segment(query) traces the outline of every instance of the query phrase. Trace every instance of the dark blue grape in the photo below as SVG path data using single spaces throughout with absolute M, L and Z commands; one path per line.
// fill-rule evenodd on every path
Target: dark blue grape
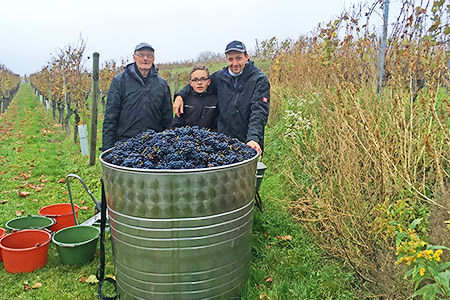
M 130 139 L 124 142 L 118 142 L 112 151 L 105 153 L 103 157 L 105 161 L 116 165 L 133 168 L 154 169 L 186 169 L 205 168 L 225 165 L 237 163 L 252 158 L 256 155 L 256 151 L 238 140 L 219 133 L 207 131 L 207 129 L 195 127 L 185 127 L 168 130 L 158 133 L 152 130 L 141 133 Z

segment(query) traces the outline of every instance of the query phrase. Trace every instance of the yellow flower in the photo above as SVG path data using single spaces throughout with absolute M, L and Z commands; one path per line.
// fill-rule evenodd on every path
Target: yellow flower
M 420 276 L 423 276 L 425 273 L 425 268 L 421 267 L 423 268 L 420 268 L 420 273 L 419 271 Z
M 433 257 L 436 261 L 440 261 L 440 255 L 444 252 L 440 249 L 439 249 L 434 253 Z

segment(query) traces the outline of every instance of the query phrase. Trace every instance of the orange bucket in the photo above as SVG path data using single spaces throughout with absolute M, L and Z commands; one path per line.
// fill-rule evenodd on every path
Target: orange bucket
M 51 233 L 47 231 L 35 229 L 28 229 L 19 231 L 13 232 L 3 237 L 0 241 L 0 248 L 2 252 L 5 270 L 10 273 L 20 273 L 31 272 L 45 265 L 47 261 L 48 247 L 51 240 Z
M 2 228 L 0 228 L 0 241 L 6 234 L 6 230 Z M 3 260 L 2 256 L 1 247 L 0 250 L 0 262 Z
M 60 203 L 46 206 L 39 209 L 38 214 L 42 216 L 48 217 L 54 219 L 56 223 L 50 227 L 51 232 L 55 232 L 64 228 L 76 225 L 75 220 L 73 214 L 72 207 L 70 203 Z M 76 217 L 78 217 L 79 206 L 74 203 L 75 213 Z

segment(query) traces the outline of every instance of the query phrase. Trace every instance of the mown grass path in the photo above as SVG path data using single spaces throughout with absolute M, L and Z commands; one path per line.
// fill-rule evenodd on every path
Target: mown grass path
M 28 84 L 23 84 L 7 111 L 0 118 L 0 227 L 4 228 L 7 221 L 20 215 L 37 214 L 39 208 L 46 205 L 68 201 L 67 189 L 64 180 L 67 173 L 75 173 L 84 179 L 94 196 L 99 200 L 100 192 L 99 178 L 102 172 L 98 163 L 94 166 L 89 166 L 87 157 L 81 157 L 79 146 L 73 143 L 71 136 L 64 133 L 35 95 Z M 273 151 L 274 155 L 268 154 L 266 163 L 269 167 L 260 190 L 266 209 L 264 213 L 255 210 L 253 234 L 252 259 L 249 279 L 242 293 L 242 299 L 354 299 L 351 286 L 354 281 L 352 273 L 346 272 L 342 266 L 330 260 L 326 260 L 299 224 L 295 223 L 281 204 L 284 198 L 284 185 L 277 173 L 275 164 L 280 155 L 276 141 L 270 142 L 271 138 L 275 139 L 276 134 L 269 129 L 267 139 L 266 153 Z M 87 283 L 85 279 L 96 272 L 100 260 L 97 254 L 92 262 L 81 267 L 70 267 L 61 264 L 55 246 L 51 243 L 46 266 L 31 273 L 19 274 L 11 274 L 6 272 L 0 262 L 0 299 L 97 299 L 97 285 Z M 93 214 L 93 204 L 80 185 L 75 183 L 72 185 L 75 202 L 84 208 L 78 216 L 82 222 Z M 107 273 L 113 273 L 112 255 L 109 243 L 107 243 Z

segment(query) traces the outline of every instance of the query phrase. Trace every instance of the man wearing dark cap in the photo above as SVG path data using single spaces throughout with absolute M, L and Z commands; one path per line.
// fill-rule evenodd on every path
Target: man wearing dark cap
M 245 45 L 239 41 L 232 41 L 226 46 L 225 53 L 228 66 L 214 73 L 210 76 L 211 82 L 211 86 L 217 93 L 219 114 L 218 118 L 217 131 L 239 139 L 262 154 L 264 138 L 264 129 L 268 119 L 270 98 L 270 85 L 267 78 L 249 59 Z M 191 85 L 187 85 L 177 94 L 173 106 L 175 112 L 177 116 L 183 113 L 183 99 L 189 95 Z
M 135 48 L 133 56 L 134 62 L 126 66 L 124 71 L 113 78 L 107 97 L 107 102 L 105 115 L 103 125 L 103 144 L 101 150 L 104 151 L 114 146 L 117 141 L 124 141 L 136 135 L 141 132 L 151 129 L 159 132 L 169 128 L 173 115 L 170 90 L 168 85 L 164 79 L 158 76 L 158 73 L 154 65 L 154 48 L 150 45 L 146 43 L 140 43 Z

